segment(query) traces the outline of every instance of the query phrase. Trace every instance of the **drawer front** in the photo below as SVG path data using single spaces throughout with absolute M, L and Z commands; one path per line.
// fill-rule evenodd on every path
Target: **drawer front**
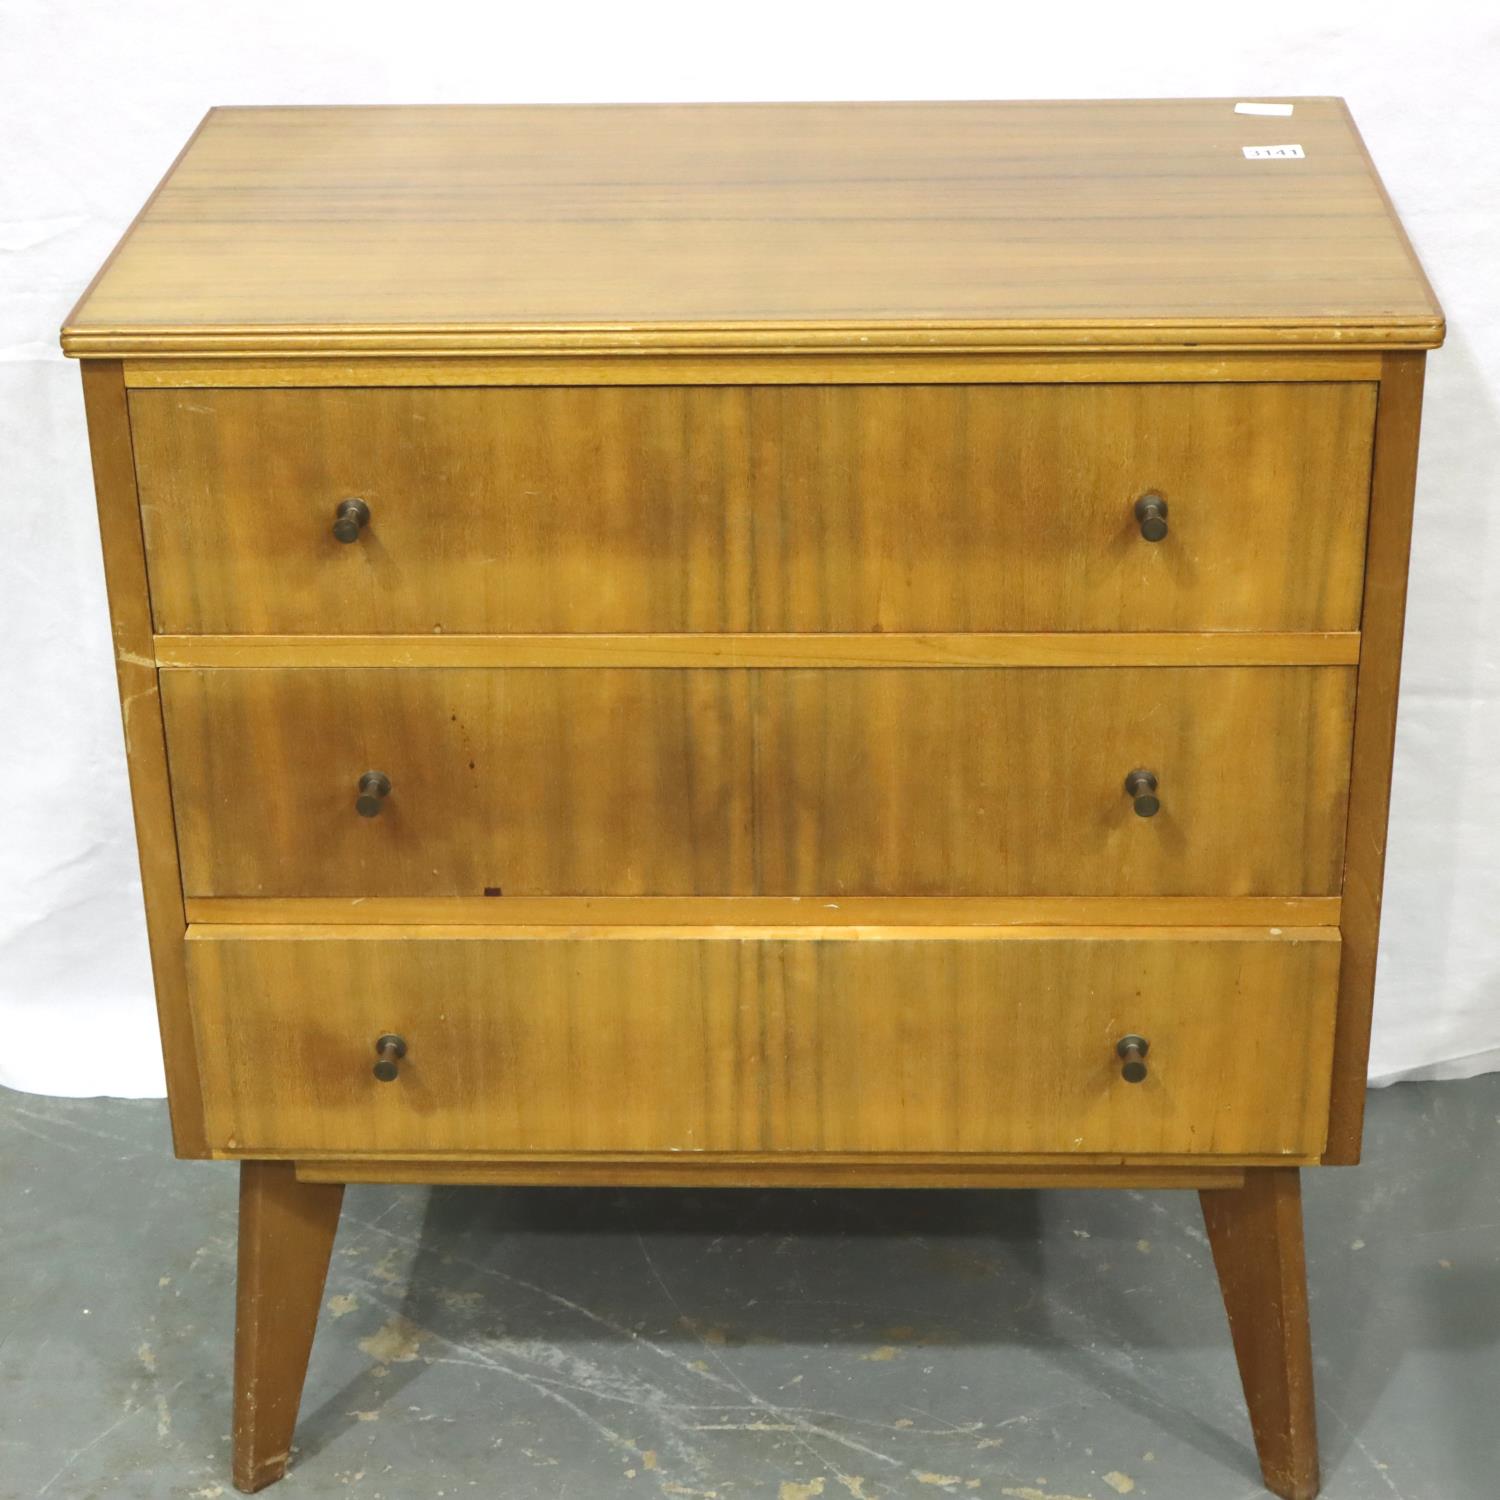
M 1354 669 L 1309 667 L 1128 669 L 173 669 L 161 677 L 184 886 L 188 896 L 773 895 L 1334 895 L 1340 887 Z M 1137 817 L 1124 782 L 1139 767 L 1157 776 L 1158 814 Z M 390 794 L 357 813 L 358 784 L 369 770 L 389 778 Z
M 1317 1153 L 1324 1143 L 1339 948 L 1336 932 L 1124 929 L 981 930 L 958 936 L 914 929 L 707 936 L 646 927 L 629 935 L 527 936 L 501 929 L 354 929 L 194 927 L 187 964 L 212 1145 L 244 1154 L 514 1152 L 1102 1153 L 1230 1156 Z M 1131 1033 L 1148 1040 L 1146 1080 L 1126 1083 L 1116 1045 Z M 396 1033 L 407 1045 L 393 1083 L 373 1077 L 378 1037 Z
M 1353 630 L 1358 624 L 1375 388 L 1372 383 L 1191 385 L 197 390 L 134 392 L 131 415 L 156 627 L 162 633 L 296 633 L 1103 630 Z M 1168 536 L 1143 541 L 1133 504 L 1151 490 L 1168 501 Z M 336 506 L 351 496 L 368 503 L 370 523 L 347 545 L 331 535 Z

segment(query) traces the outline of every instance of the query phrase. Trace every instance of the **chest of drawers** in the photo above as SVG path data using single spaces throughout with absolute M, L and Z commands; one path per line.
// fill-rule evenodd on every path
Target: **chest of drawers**
M 63 329 L 83 372 L 176 1150 L 241 1163 L 234 1480 L 251 1491 L 282 1475 L 345 1182 L 1197 1188 L 1200 1192 L 1267 1484 L 1289 1498 L 1318 1489 L 1298 1169 L 1358 1160 L 1424 355 L 1443 321 L 1341 103 L 1299 99 L 1275 129 L 1303 146 L 1296 158 L 1247 157 L 1268 126 L 1224 101 L 1097 104 L 213 111 Z

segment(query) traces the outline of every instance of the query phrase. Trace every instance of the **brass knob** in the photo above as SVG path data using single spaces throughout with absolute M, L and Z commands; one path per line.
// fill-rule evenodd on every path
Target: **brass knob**
M 1124 785 L 1127 795 L 1131 797 L 1135 813 L 1142 818 L 1153 817 L 1160 809 L 1160 801 L 1157 795 L 1158 781 L 1154 773 L 1147 769 L 1139 768 L 1127 774 Z
M 1154 543 L 1162 540 L 1168 535 L 1167 503 L 1163 496 L 1155 492 L 1148 492 L 1137 499 L 1134 506 L 1134 514 L 1143 540 Z
M 370 521 L 371 513 L 368 504 L 361 498 L 350 498 L 342 500 L 337 506 L 332 530 L 334 537 L 342 543 L 352 543 L 358 539 L 361 531 Z
M 1148 1072 L 1145 1060 L 1150 1044 L 1144 1037 L 1132 1034 L 1123 1037 L 1118 1041 L 1116 1051 L 1122 1062 L 1121 1075 L 1126 1082 L 1134 1084 L 1144 1081 Z
M 391 792 L 391 781 L 383 772 L 372 770 L 365 773 L 360 777 L 355 807 L 360 816 L 369 818 L 377 816 L 381 810 L 383 801 Z
M 407 1053 L 407 1044 L 403 1038 L 394 1034 L 384 1034 L 375 1043 L 375 1049 L 379 1059 L 372 1068 L 376 1079 L 382 1082 L 395 1081 L 398 1075 L 398 1063 Z

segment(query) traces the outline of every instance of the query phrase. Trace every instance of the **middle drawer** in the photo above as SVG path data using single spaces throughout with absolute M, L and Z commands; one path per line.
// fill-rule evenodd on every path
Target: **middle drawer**
M 185 894 L 211 896 L 746 895 L 1331 895 L 1339 891 L 1355 673 L 1347 667 L 1113 669 L 173 668 L 160 674 Z M 1137 769 L 1155 776 L 1159 812 L 1139 817 L 1125 781 Z M 362 777 L 374 771 L 390 788 L 356 811 Z

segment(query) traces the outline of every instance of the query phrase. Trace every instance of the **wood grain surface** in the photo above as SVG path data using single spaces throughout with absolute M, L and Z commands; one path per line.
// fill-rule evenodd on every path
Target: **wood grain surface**
M 1263 1478 L 1269 1491 L 1282 1500 L 1315 1500 L 1320 1488 L 1314 1373 L 1310 1334 L 1300 1179 L 1296 1168 L 1251 1170 L 1241 1190 L 1206 1190 L 1201 1197 L 1203 1215 L 1224 1302 Z
M 290 1455 L 295 1425 L 343 1197 L 343 1184 L 310 1184 L 299 1181 L 290 1163 L 275 1161 L 245 1161 L 240 1168 L 236 1330 L 234 1356 L 233 1476 L 236 1489 L 251 1494 L 284 1477 Z
M 934 936 L 899 928 L 864 936 L 824 931 L 777 939 L 744 927 L 720 933 L 524 937 L 469 928 L 448 939 L 412 929 L 193 928 L 187 947 L 212 1143 L 241 1153 L 566 1151 L 1131 1152 L 1217 1155 L 1316 1152 L 1323 1143 L 1338 961 L 1337 935 L 1329 930 L 1022 929 Z M 1150 1039 L 1148 1079 L 1125 1083 L 1114 1044 L 1127 1032 Z M 376 1037 L 398 1032 L 409 1048 L 393 1084 L 372 1077 Z
M 711 667 L 1078 667 L 1279 666 L 1358 665 L 1360 658 L 1359 632 L 1218 631 L 1214 632 L 811 632 L 791 634 L 764 631 L 731 633 L 328 635 L 161 635 L 154 637 L 155 662 L 164 667 L 230 668 L 333 667 Z
M 1354 671 L 1349 668 L 695 670 L 385 669 L 175 670 L 161 673 L 185 893 L 198 896 L 778 895 L 1335 895 L 1340 887 Z M 1137 766 L 1160 777 L 1161 813 L 1136 817 L 1123 780 Z M 358 778 L 373 768 L 394 784 L 377 818 L 356 815 Z
M 1279 384 L 136 391 L 131 412 L 156 626 L 160 633 L 1352 630 L 1358 621 L 1375 397 L 1374 383 Z M 354 544 L 330 534 L 336 505 L 349 496 L 366 500 L 372 519 Z M 1143 541 L 1132 506 L 1149 491 L 1169 504 L 1169 536 Z
M 1084 347 L 1044 350 L 910 349 L 892 352 L 821 352 L 814 350 L 642 353 L 619 349 L 590 352 L 575 346 L 570 353 L 409 356 L 285 354 L 200 357 L 167 354 L 124 360 L 125 380 L 128 389 L 384 387 L 856 384 L 985 384 L 1378 381 L 1383 357 L 1379 346 L 1351 349 L 1322 346 L 1314 349 L 1184 350 L 1119 351 Z
M 1345 942 L 1327 1160 L 1331 1164 L 1354 1164 L 1360 1159 L 1375 989 L 1408 574 L 1425 369 L 1425 355 L 1391 355 L 1382 381 L 1376 437 L 1362 622 L 1363 646 L 1357 684 L 1357 713 L 1353 748 L 1341 926 Z
M 197 897 L 186 901 L 188 922 L 267 923 L 302 925 L 492 925 L 502 918 L 507 926 L 570 927 L 593 925 L 715 926 L 731 924 L 854 926 L 909 925 L 964 926 L 1132 926 L 1146 922 L 1174 926 L 1339 926 L 1339 897 L 1225 897 L 1157 896 L 1146 901 L 1128 897 L 821 897 L 775 896 L 413 898 L 356 896 L 337 898 Z
M 135 480 L 126 394 L 118 361 L 88 361 L 81 370 L 102 547 L 128 775 L 174 1147 L 179 1156 L 198 1157 L 205 1153 L 201 1096 L 186 988 L 183 947 L 186 926 L 163 717 L 151 640 L 150 599 Z
M 1028 1189 L 1048 1188 L 1179 1189 L 1236 1188 L 1244 1185 L 1245 1168 L 1202 1157 L 1166 1165 L 1082 1164 L 1066 1161 L 1016 1165 L 1014 1157 L 988 1158 L 972 1153 L 956 1157 L 819 1155 L 798 1157 L 719 1154 L 712 1157 L 686 1157 L 679 1152 L 620 1157 L 591 1153 L 558 1158 L 517 1156 L 469 1160 L 458 1158 L 315 1158 L 296 1161 L 298 1181 L 346 1183 L 412 1183 L 464 1186 L 745 1187 L 825 1188 L 943 1188 Z
M 62 330 L 83 374 L 176 1149 L 243 1161 L 233 1477 L 251 1491 L 284 1471 L 343 1183 L 1198 1187 L 1267 1485 L 1286 1500 L 1310 1500 L 1319 1485 L 1297 1165 L 1359 1157 L 1424 359 L 1444 320 L 1341 100 L 1297 98 L 1280 119 L 1235 114 L 1233 100 L 825 105 L 240 109 L 212 110 Z M 1168 501 L 1167 538 L 1145 543 L 1131 507 L 1148 490 Z M 335 505 L 358 495 L 373 519 L 351 546 L 330 536 Z M 1157 774 L 1161 812 L 1137 818 L 1123 783 L 1137 766 Z M 393 783 L 375 818 L 355 814 L 356 784 L 371 769 Z M 1149 1038 L 1145 1081 L 1123 1080 L 1117 1041 Z M 405 1038 L 395 1080 L 373 1077 L 377 1036 Z M 1287 141 L 1295 159 L 1249 160 L 1243 148 Z
M 971 346 L 1388 344 L 1427 348 L 1442 339 L 1442 318 L 1341 100 L 1297 98 L 1291 121 L 1238 116 L 1230 99 L 905 104 L 215 109 L 64 327 L 64 347 L 73 354 L 281 350 L 407 352 L 567 349 L 570 340 L 627 349 Z M 1304 160 L 1247 160 L 1242 149 L 1286 136 L 1304 147 Z

